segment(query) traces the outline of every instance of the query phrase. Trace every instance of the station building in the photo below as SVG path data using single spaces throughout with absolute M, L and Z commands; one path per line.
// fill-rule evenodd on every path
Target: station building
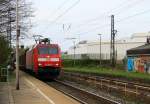
M 74 52 L 75 54 L 75 58 L 78 59 L 82 59 L 86 58 L 91 59 L 97 59 L 98 61 L 100 54 L 100 41 L 96 40 L 98 41 L 82 41 L 77 44 L 76 45 L 75 47 L 73 46 L 68 49 L 67 54 L 68 57 L 67 58 L 73 59 L 74 57 Z M 117 60 L 121 60 L 125 58 L 123 57 L 126 57 L 126 51 L 132 48 L 140 46 L 145 44 L 148 36 L 150 36 L 150 34 L 148 33 L 135 33 L 130 37 L 129 37 L 121 39 L 115 41 L 116 58 Z M 110 41 L 103 41 L 102 39 L 101 44 L 101 58 L 104 60 L 109 60 L 110 58 Z

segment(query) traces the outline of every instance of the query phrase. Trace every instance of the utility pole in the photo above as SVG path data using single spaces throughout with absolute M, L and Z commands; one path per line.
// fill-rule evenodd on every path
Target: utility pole
M 73 62 L 74 60 L 73 64 L 75 67 L 75 61 L 76 57 L 75 56 L 76 52 L 75 41 L 76 38 L 65 38 L 68 40 L 73 40 L 73 52 L 74 50 L 73 55 Z
M 75 53 L 76 55 L 75 51 L 76 47 L 75 46 L 75 39 L 73 42 L 74 54 L 74 67 L 75 65 Z
M 102 61 L 101 54 L 101 35 L 103 34 L 98 34 L 99 36 L 100 47 L 99 48 L 99 66 L 101 66 L 101 59 Z
M 11 42 L 12 38 L 11 31 L 11 20 L 12 22 L 11 13 L 11 8 L 9 7 L 8 13 L 9 23 L 8 21 L 9 25 L 9 38 L 10 48 L 11 46 Z
M 110 49 L 110 60 L 112 67 L 115 67 L 115 62 L 116 64 L 115 59 L 115 35 L 117 32 L 114 28 L 114 15 L 111 15 L 111 36 Z
M 18 11 L 18 0 L 16 0 L 16 90 L 19 90 L 19 38 L 20 32 L 19 23 L 18 16 L 19 18 L 18 14 L 19 16 Z
M 9 30 L 10 42 L 10 48 L 11 46 L 11 42 L 12 38 L 11 31 L 11 20 L 12 22 L 11 15 L 11 8 L 9 6 L 9 22 L 10 22 L 9 26 Z

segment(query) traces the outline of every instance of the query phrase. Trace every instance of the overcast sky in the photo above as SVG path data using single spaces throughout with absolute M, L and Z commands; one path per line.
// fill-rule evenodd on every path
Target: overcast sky
M 115 27 L 118 31 L 117 37 L 115 38 L 119 39 L 125 37 L 130 37 L 133 33 L 142 32 L 146 32 L 150 31 L 150 0 L 30 0 L 33 4 L 33 8 L 35 11 L 34 16 L 35 14 L 35 16 L 32 21 L 33 24 L 34 22 L 34 26 L 31 31 L 29 35 L 37 34 L 38 35 L 42 35 L 45 37 L 51 38 L 52 42 L 54 43 L 58 43 L 61 47 L 63 51 L 68 49 L 73 44 L 71 40 L 67 40 L 64 38 L 68 38 L 73 37 L 77 38 L 76 43 L 80 40 L 88 40 L 92 41 L 94 40 L 98 40 L 99 38 L 97 34 L 100 33 L 102 34 L 102 39 L 105 40 L 109 40 L 110 38 L 110 17 L 113 13 L 115 16 Z M 33 44 L 34 44 L 34 40 L 28 39 L 21 43 L 21 44 L 25 43 L 26 45 Z

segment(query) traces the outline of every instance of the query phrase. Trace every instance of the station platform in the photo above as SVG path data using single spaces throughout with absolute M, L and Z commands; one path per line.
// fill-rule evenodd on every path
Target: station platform
M 8 82 L 1 82 L 0 85 L 0 104 L 80 104 L 80 103 L 73 99 L 67 96 L 62 93 L 51 87 L 45 83 L 23 72 L 20 72 L 20 90 L 16 90 L 15 87 L 15 78 L 7 83 Z

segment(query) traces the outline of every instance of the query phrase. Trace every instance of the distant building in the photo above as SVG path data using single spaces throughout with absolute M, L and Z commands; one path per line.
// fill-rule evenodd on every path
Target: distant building
M 117 60 L 122 60 L 126 55 L 126 51 L 129 49 L 140 46 L 145 44 L 147 40 L 147 37 L 150 36 L 150 34 L 146 33 L 137 33 L 133 34 L 130 38 L 125 38 L 118 40 L 116 40 L 115 44 L 115 48 L 117 55 L 116 54 Z M 76 43 L 75 50 L 75 58 L 78 59 L 88 58 L 91 59 L 99 59 L 100 47 L 100 42 L 98 41 L 91 41 L 93 42 L 86 41 L 82 41 L 77 44 Z M 108 60 L 109 58 L 110 60 L 110 41 L 103 41 L 102 39 L 101 46 L 101 55 L 102 59 Z M 72 47 L 74 46 L 70 47 L 68 51 L 67 51 L 69 58 L 73 58 L 74 51 L 74 47 Z

